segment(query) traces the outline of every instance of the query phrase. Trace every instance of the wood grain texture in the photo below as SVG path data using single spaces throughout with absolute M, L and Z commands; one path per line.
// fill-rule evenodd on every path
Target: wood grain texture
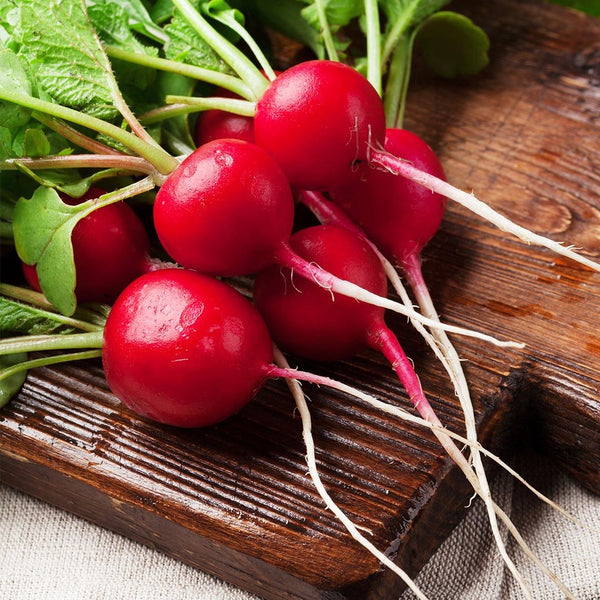
M 307 476 L 300 423 L 284 382 L 272 381 L 246 409 L 225 423 L 201 431 L 183 431 L 143 421 L 121 406 L 106 387 L 98 361 L 33 371 L 18 397 L 0 412 L 0 480 L 151 546 L 268 599 L 389 599 L 398 597 L 403 584 L 349 538 L 341 524 L 326 510 Z M 478 195 L 516 221 L 540 233 L 584 247 L 592 256 L 600 255 L 600 126 L 599 21 L 543 3 L 496 0 L 485 3 L 457 2 L 454 8 L 473 17 L 492 37 L 491 65 L 480 77 L 462 81 L 439 81 L 416 68 L 407 114 L 407 125 L 428 140 L 439 154 L 451 182 Z M 482 442 L 489 448 L 506 454 L 529 429 L 547 452 L 594 491 L 600 491 L 600 276 L 543 251 L 524 246 L 459 207 L 450 206 L 442 229 L 424 253 L 424 272 L 444 320 L 526 343 L 525 351 L 502 350 L 468 339 L 455 339 L 471 386 Z M 429 432 L 406 425 L 336 392 L 305 386 L 311 401 L 318 465 L 328 491 L 354 522 L 372 532 L 371 540 L 414 575 L 463 516 L 470 491 Z M 400 337 L 441 420 L 453 431 L 462 432 L 460 409 L 444 373 L 416 336 L 397 315 L 387 320 Z M 352 361 L 331 365 L 302 362 L 302 367 L 341 379 L 408 409 L 408 400 L 382 357 L 367 352 Z

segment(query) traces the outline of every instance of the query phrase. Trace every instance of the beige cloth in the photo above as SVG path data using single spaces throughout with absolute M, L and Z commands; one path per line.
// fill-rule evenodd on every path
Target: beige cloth
M 257 600 L 254 596 L 151 550 L 4 486 L 0 486 L 0 600 Z M 501 475 L 493 482 L 492 491 L 497 502 L 503 506 L 533 549 L 568 585 L 578 600 L 600 600 L 600 497 L 592 495 L 545 460 L 534 456 L 521 464 L 519 469 L 537 488 L 596 529 L 592 531 L 580 529 L 535 498 L 507 476 Z M 507 572 L 493 545 L 482 507 L 476 500 L 467 517 L 424 569 L 418 579 L 420 586 L 431 600 L 511 600 L 524 597 Z M 534 600 L 551 600 L 563 598 L 563 594 L 518 552 L 511 542 L 509 552 L 531 584 Z M 401 600 L 414 597 L 406 592 Z

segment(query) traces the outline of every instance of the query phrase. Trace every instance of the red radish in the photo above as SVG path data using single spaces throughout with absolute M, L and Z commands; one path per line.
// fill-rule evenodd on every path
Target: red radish
M 302 357 L 318 360 L 338 360 L 354 356 L 360 349 L 369 347 L 383 353 L 394 368 L 416 408 L 423 418 L 436 425 L 441 425 L 425 396 L 410 361 L 402 349 L 396 337 L 385 323 L 383 309 L 358 303 L 351 299 L 337 297 L 309 280 L 296 281 L 289 269 L 272 266 L 257 275 L 254 288 L 255 304 L 263 316 L 274 340 L 281 348 Z M 292 237 L 290 243 L 295 251 L 306 260 L 317 262 L 333 273 L 347 276 L 355 283 L 378 294 L 386 284 L 386 278 L 379 259 L 367 242 L 349 230 L 334 226 L 320 225 L 298 231 Z M 454 456 L 459 451 L 445 438 L 442 445 Z
M 303 62 L 285 71 L 272 82 L 257 103 L 254 125 L 256 143 L 270 152 L 283 169 L 293 186 L 302 189 L 320 189 L 338 186 L 348 179 L 356 162 L 367 159 L 371 145 L 382 144 L 385 131 L 385 115 L 380 97 L 370 83 L 352 67 L 333 61 L 315 60 Z
M 347 359 L 367 346 L 367 333 L 373 325 L 383 320 L 383 309 L 341 296 L 333 296 L 330 291 L 307 279 L 294 277 L 289 269 L 283 270 L 278 266 L 271 266 L 257 275 L 253 296 L 256 304 L 265 319 L 274 341 L 284 349 L 300 357 L 330 361 Z M 378 258 L 368 245 L 341 228 L 332 226 L 318 226 L 300 230 L 291 237 L 290 244 L 299 255 L 376 294 L 384 296 L 387 292 L 387 281 Z
M 163 269 L 142 276 L 130 284 L 119 297 L 110 312 L 104 330 L 103 365 L 109 387 L 122 402 L 137 413 L 159 422 L 182 427 L 199 427 L 213 424 L 235 413 L 251 399 L 269 376 L 269 366 L 272 360 L 272 343 L 265 324 L 250 302 L 228 285 L 208 276 L 181 269 Z
M 314 60 L 301 63 L 287 70 L 270 83 L 256 103 L 254 122 L 254 134 L 256 143 L 269 151 L 283 169 L 294 187 L 306 190 L 325 190 L 339 187 L 350 182 L 352 172 L 362 162 L 375 169 L 386 171 L 414 182 L 434 192 L 457 202 L 501 229 L 514 235 L 526 243 L 548 248 L 553 251 L 600 272 L 600 264 L 576 252 L 572 248 L 520 227 L 475 197 L 420 169 L 383 149 L 385 133 L 385 118 L 383 104 L 376 90 L 366 79 L 350 66 L 326 60 Z
M 76 274 L 75 294 L 78 302 L 112 302 L 128 283 L 151 268 L 150 254 L 150 243 L 146 230 L 134 210 L 123 201 L 101 207 L 79 221 L 72 232 L 72 240 Z M 79 198 L 72 198 L 64 194 L 59 194 L 65 203 L 74 205 L 101 196 L 106 191 L 96 188 L 91 188 Z M 27 281 L 34 290 L 41 291 L 35 267 L 23 263 L 23 271 Z
M 411 181 L 386 172 L 373 169 L 361 164 L 351 183 L 331 191 L 332 198 L 356 221 L 384 255 L 397 266 L 406 268 L 408 264 L 413 264 L 421 251 L 437 231 L 442 221 L 446 202 L 445 198 Z M 431 148 L 418 136 L 406 130 L 388 128 L 385 139 L 385 150 L 416 167 L 444 181 L 445 175 L 441 163 Z
M 145 274 L 126 287 L 113 306 L 104 327 L 102 349 L 103 366 L 108 385 L 118 398 L 136 413 L 161 423 L 182 427 L 202 427 L 221 421 L 237 412 L 252 399 L 269 378 L 279 377 L 299 379 L 335 387 L 335 382 L 299 371 L 281 368 L 273 364 L 273 345 L 265 322 L 253 304 L 228 284 L 210 276 L 184 269 L 167 268 Z
M 154 224 L 160 241 L 169 255 L 182 266 L 215 275 L 229 276 L 253 273 L 272 263 L 279 247 L 288 239 L 293 227 L 294 210 L 292 194 L 284 174 L 267 152 L 248 142 L 224 139 L 206 143 L 189 155 L 160 188 L 154 204 Z
M 350 282 L 339 278 L 298 256 L 288 244 L 293 224 L 294 204 L 291 190 L 282 169 L 265 150 L 253 144 L 239 140 L 224 139 L 204 144 L 187 157 L 165 182 L 157 194 L 154 206 L 154 221 L 156 232 L 167 253 L 182 266 L 216 276 L 249 275 L 275 263 L 291 268 L 301 276 L 315 281 L 323 287 L 347 296 L 410 316 L 434 327 L 441 327 L 466 335 L 482 337 L 481 334 L 432 321 L 404 305 L 373 293 Z M 482 336 L 494 343 L 502 343 L 487 336 Z
M 212 109 L 199 113 L 194 132 L 194 140 L 197 146 L 199 146 L 210 141 L 227 138 L 243 140 L 249 142 L 254 142 L 254 125 L 252 117 L 243 116 L 216 109 Z M 220 88 L 217 95 L 227 98 L 239 98 L 238 94 Z

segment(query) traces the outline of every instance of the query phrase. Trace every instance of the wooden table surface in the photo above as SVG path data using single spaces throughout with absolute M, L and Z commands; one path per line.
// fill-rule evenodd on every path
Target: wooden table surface
M 388 600 L 398 596 L 404 585 L 350 538 L 341 524 L 326 510 L 307 475 L 300 424 L 284 381 L 271 382 L 242 413 L 215 427 L 197 431 L 183 431 L 146 422 L 122 407 L 106 386 L 98 361 L 32 371 L 19 396 L 0 412 L 0 480 L 269 599 L 360 598 Z M 600 256 L 600 20 L 541 2 L 494 0 L 487 2 L 456 2 L 453 8 L 470 16 L 491 36 L 490 66 L 476 78 L 442 82 L 417 69 L 409 95 L 406 125 L 428 140 L 440 156 L 451 182 L 476 194 L 515 221 L 553 239 L 574 244 L 593 257 Z M 459 207 L 449 206 L 443 228 L 424 253 L 424 272 L 443 320 L 527 344 L 524 350 L 502 350 L 472 339 L 454 338 L 471 386 L 481 439 L 488 448 L 509 455 L 524 436 L 532 436 L 545 452 L 597 494 L 600 490 L 600 275 L 540 249 L 527 247 Z M 430 433 L 381 414 L 358 401 L 327 390 L 309 388 L 319 471 L 332 497 L 355 523 L 371 531 L 370 540 L 415 575 L 464 514 L 470 490 Z M 441 420 L 452 430 L 462 432 L 460 410 L 449 382 L 430 352 L 399 317 L 387 320 L 399 335 Z M 300 367 L 339 378 L 408 409 L 409 402 L 384 359 L 366 352 L 352 361 L 327 365 L 303 362 Z

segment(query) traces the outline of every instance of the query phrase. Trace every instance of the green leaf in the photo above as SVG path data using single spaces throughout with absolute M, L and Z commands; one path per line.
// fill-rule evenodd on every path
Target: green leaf
M 425 21 L 420 28 L 415 39 L 415 44 L 421 52 L 426 63 L 436 74 L 449 78 L 458 76 L 475 74 L 482 70 L 489 62 L 487 53 L 489 48 L 489 39 L 483 30 L 477 26 L 468 17 L 449 11 L 445 11 L 434 14 Z
M 86 13 L 83 0 L 6 0 L 19 9 L 20 20 L 14 31 L 14 41 L 19 43 L 19 54 L 27 60 L 41 88 L 53 101 L 99 118 L 114 120 L 118 114 L 113 101 L 113 91 L 116 85 L 112 76 L 111 67 Z
M 257 14 L 263 24 L 307 46 L 318 56 L 324 54 L 324 50 L 321 42 L 319 33 L 302 17 L 301 11 L 305 6 L 298 0 L 278 0 L 277 5 L 277 10 L 273 10 L 272 0 L 253 0 L 253 13 Z
M 30 157 L 34 158 L 42 156 L 71 154 L 72 150 L 65 139 L 57 133 L 46 128 L 36 121 L 33 121 L 20 128 L 11 130 L 7 128 L 0 128 L 0 159 Z
M 118 6 L 124 13 L 128 15 L 128 24 L 131 29 L 149 38 L 158 43 L 163 44 L 167 41 L 167 37 L 159 26 L 152 19 L 141 0 L 86 0 L 86 2 L 90 16 L 92 7 L 98 8 L 100 12 L 110 12 L 113 6 Z
M 158 49 L 144 45 L 135 37 L 130 27 L 130 16 L 120 4 L 110 1 L 92 3 L 88 8 L 88 14 L 104 45 L 117 47 L 128 52 L 158 56 Z M 145 68 L 120 60 L 113 59 L 112 65 L 121 89 L 129 104 L 139 109 L 140 102 L 147 101 L 147 91 L 154 83 L 156 79 L 156 72 L 152 69 Z
M 165 32 L 169 35 L 169 40 L 166 44 L 164 49 L 166 58 L 186 63 L 221 72 L 231 73 L 231 69 L 227 65 L 206 42 L 204 42 L 179 11 L 175 11 L 172 21 L 165 28 Z
M 75 327 L 66 326 L 60 316 L 39 308 L 0 296 L 0 332 L 3 336 L 19 334 L 30 335 L 52 334 L 60 332 L 66 334 L 78 331 Z
M 211 0 L 202 4 L 202 8 L 207 15 L 226 24 L 232 21 L 235 21 L 241 25 L 245 25 L 245 19 L 241 11 L 231 7 L 225 0 Z
M 28 95 L 32 95 L 32 85 L 27 71 L 21 60 L 15 53 L 8 49 L 0 49 L 0 88 L 7 88 L 13 91 L 17 91 Z M 4 127 L 11 128 L 18 128 L 26 124 L 30 119 L 31 111 L 10 102 L 0 101 L 0 122 Z
M 342 37 L 341 32 L 342 28 L 350 24 L 352 20 L 360 17 L 364 12 L 364 4 L 363 0 L 321 0 L 325 13 L 325 19 L 333 37 L 333 44 L 338 53 L 340 59 L 343 59 L 343 53 L 348 47 L 351 39 Z M 316 52 L 318 57 L 324 57 L 326 53 L 325 48 L 325 41 L 322 34 L 323 30 L 322 24 L 319 16 L 318 3 L 313 0 L 302 0 L 307 6 L 302 9 L 300 13 L 302 18 L 314 29 L 317 34 L 318 44 Z
M 115 177 L 120 174 L 122 170 L 117 168 L 112 168 L 94 172 L 90 176 L 82 178 L 79 172 L 73 169 L 42 170 L 35 172 L 23 165 L 17 163 L 19 170 L 24 173 L 34 181 L 40 185 L 56 189 L 56 190 L 74 198 L 79 198 L 85 193 L 96 183 L 104 179 Z
M 364 12 L 364 0 L 322 0 L 325 10 L 325 14 L 328 22 L 332 28 L 337 28 L 346 26 L 354 19 L 360 17 Z M 317 30 L 321 29 L 317 8 L 317 3 L 313 0 L 302 0 L 307 5 L 301 12 L 302 16 Z
M 14 157 L 12 150 L 12 136 L 11 132 L 8 128 L 4 126 L 0 126 L 0 160 L 5 160 Z
M 141 43 L 134 35 L 131 28 L 130 15 L 125 8 L 118 3 L 113 1 L 94 1 L 88 0 L 88 16 L 100 38 L 104 44 L 116 46 L 131 52 L 142 53 L 146 53 L 155 56 L 159 53 L 156 48 L 147 46 Z M 163 35 L 165 42 L 168 36 Z
M 20 371 L 8 377 L 0 379 L 0 408 L 6 405 L 18 392 L 21 388 L 27 376 L 27 371 Z M 0 375 L 3 369 L 27 361 L 27 353 L 20 353 L 10 354 L 0 356 Z
M 13 227 L 16 250 L 22 261 L 30 265 L 36 265 L 40 286 L 46 297 L 60 312 L 66 315 L 72 314 L 76 307 L 76 299 L 74 294 L 75 282 L 75 270 L 71 238 L 72 230 L 80 219 L 85 215 L 82 211 L 86 203 L 74 206 L 65 204 L 54 189 L 46 187 L 39 187 L 30 199 L 20 198 L 16 205 L 14 215 Z
M 51 149 L 50 143 L 44 132 L 39 128 L 30 128 L 25 131 L 24 141 L 25 153 L 25 156 L 36 158 L 35 157 L 47 156 L 50 153 Z
M 162 141 L 168 149 L 176 155 L 187 154 L 196 147 L 190 131 L 189 120 L 186 116 L 178 117 L 169 119 L 162 123 L 161 132 Z M 162 72 L 158 74 L 157 88 L 161 99 L 163 100 L 167 94 L 172 94 L 186 96 L 191 96 L 195 86 L 195 82 L 191 79 L 178 74 L 166 72 Z

